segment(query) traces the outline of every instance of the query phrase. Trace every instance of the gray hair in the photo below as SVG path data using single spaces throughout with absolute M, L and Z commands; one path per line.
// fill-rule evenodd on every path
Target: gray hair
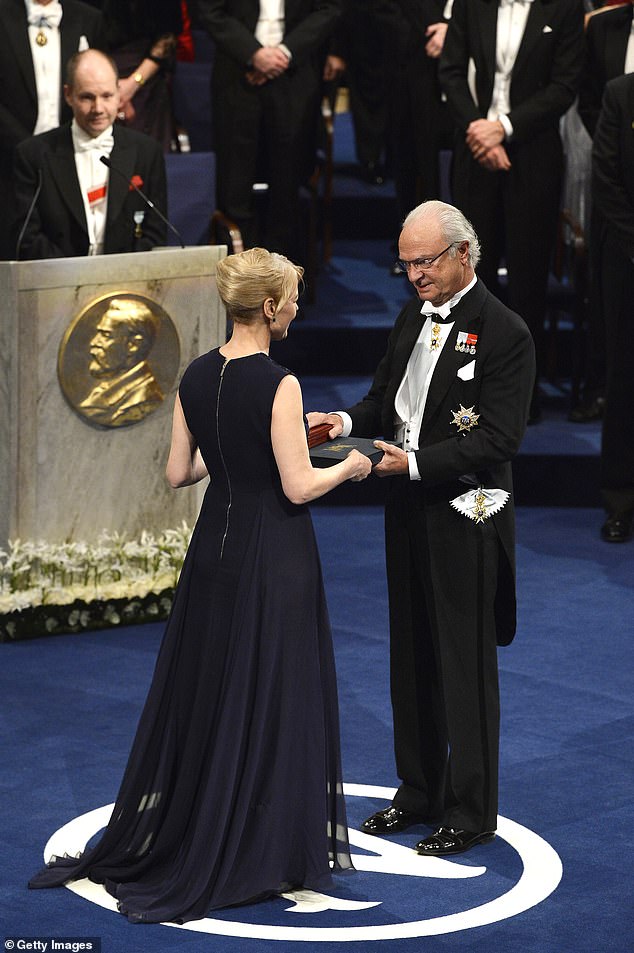
M 431 200 L 421 204 L 412 210 L 406 217 L 403 223 L 403 227 L 416 223 L 425 218 L 433 219 L 440 225 L 445 242 L 453 245 L 449 252 L 450 257 L 456 257 L 456 245 L 464 241 L 469 242 L 468 261 L 474 271 L 480 260 L 481 254 L 480 243 L 473 227 L 461 211 L 456 207 L 438 200 Z

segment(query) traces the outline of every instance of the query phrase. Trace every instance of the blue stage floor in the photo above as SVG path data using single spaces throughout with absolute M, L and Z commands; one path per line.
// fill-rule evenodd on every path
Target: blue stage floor
M 500 835 L 494 843 L 430 868 L 409 849 L 424 829 L 397 838 L 365 841 L 354 833 L 359 872 L 341 881 L 342 910 L 287 912 L 291 904 L 280 900 L 221 913 L 200 932 L 163 926 L 139 926 L 66 890 L 28 892 L 25 881 L 40 864 L 44 843 L 64 822 L 113 801 L 160 640 L 160 625 L 0 645 L 3 767 L 1 786 L 2 905 L 4 937 L 100 937 L 103 953 L 320 953 L 344 948 L 352 953 L 443 953 L 456 950 L 472 953 L 625 953 L 634 947 L 634 916 L 628 843 L 634 820 L 634 766 L 631 755 L 634 728 L 632 611 L 634 604 L 634 547 L 603 545 L 596 536 L 601 514 L 596 510 L 528 508 L 518 510 L 519 633 L 513 645 L 500 651 L 502 709 Z M 373 507 L 321 507 L 314 513 L 333 625 L 338 665 L 345 775 L 351 827 L 384 800 L 394 783 L 387 663 L 387 622 L 380 511 Z

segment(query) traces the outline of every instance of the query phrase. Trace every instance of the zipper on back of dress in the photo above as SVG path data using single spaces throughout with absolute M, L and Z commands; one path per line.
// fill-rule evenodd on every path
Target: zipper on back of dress
M 220 439 L 219 422 L 219 407 L 222 388 L 225 370 L 230 360 L 225 358 L 220 374 L 217 397 L 216 410 L 216 429 L 219 454 L 221 459 L 226 478 L 228 491 L 228 500 L 226 514 L 226 523 L 221 545 L 220 556 L 221 560 L 223 556 L 225 542 L 228 534 L 230 513 L 232 502 L 232 492 L 228 469 L 225 460 Z

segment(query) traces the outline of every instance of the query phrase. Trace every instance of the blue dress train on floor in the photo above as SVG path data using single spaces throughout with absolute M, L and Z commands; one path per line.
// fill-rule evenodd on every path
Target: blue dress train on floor
M 185 560 L 148 695 L 111 820 L 95 846 L 89 847 L 80 859 L 57 858 L 30 881 L 31 888 L 56 886 L 85 876 L 104 885 L 117 899 L 120 911 L 134 922 L 186 921 L 203 917 L 211 910 L 263 898 L 299 885 L 321 891 L 331 888 L 331 871 L 351 868 L 341 773 L 336 682 L 331 636 L 318 553 L 308 507 L 291 504 L 284 495 L 271 444 L 271 412 L 277 388 L 288 371 L 261 353 L 229 361 L 217 349 L 195 360 L 184 374 L 179 393 L 187 423 L 212 475 Z

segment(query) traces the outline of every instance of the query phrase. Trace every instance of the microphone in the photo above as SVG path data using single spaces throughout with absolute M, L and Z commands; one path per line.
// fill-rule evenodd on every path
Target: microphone
M 186 248 L 182 237 L 177 229 L 135 183 L 132 179 L 128 179 L 127 175 L 111 162 L 110 158 L 103 155 L 98 158 L 108 169 L 115 172 L 127 182 L 128 187 L 135 190 L 148 207 L 154 211 L 165 225 L 176 235 L 182 248 Z
M 15 260 L 19 260 L 19 255 L 23 239 L 28 225 L 30 221 L 42 188 L 42 172 L 41 168 L 37 168 L 38 178 L 37 186 L 16 243 L 15 256 Z

